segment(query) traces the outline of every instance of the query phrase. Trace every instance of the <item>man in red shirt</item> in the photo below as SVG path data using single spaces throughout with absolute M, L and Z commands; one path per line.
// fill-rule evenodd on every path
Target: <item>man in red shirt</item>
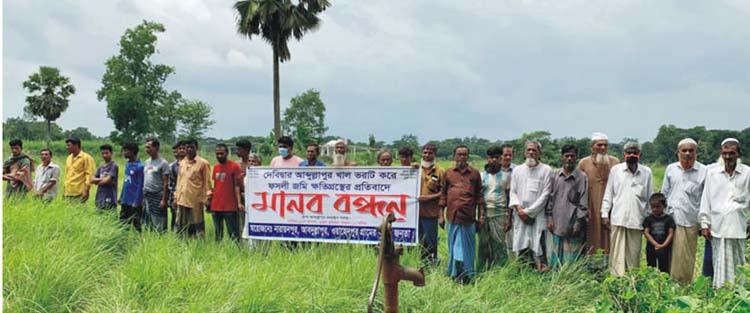
M 214 165 L 213 172 L 214 187 L 211 193 L 211 212 L 213 219 L 215 230 L 215 240 L 220 242 L 223 238 L 224 225 L 225 223 L 230 238 L 235 241 L 239 241 L 239 214 L 244 214 L 244 206 L 241 201 L 241 187 L 242 177 L 240 168 L 238 164 L 228 159 L 228 147 L 221 143 L 216 145 L 215 152 L 218 163 Z

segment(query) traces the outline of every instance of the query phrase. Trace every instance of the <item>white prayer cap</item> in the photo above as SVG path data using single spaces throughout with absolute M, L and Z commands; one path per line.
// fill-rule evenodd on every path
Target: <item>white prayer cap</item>
M 697 147 L 698 146 L 696 141 L 691 138 L 683 138 L 678 144 L 678 148 L 684 145 L 688 145 L 689 144 L 695 146 L 693 147 Z
M 592 139 L 591 137 L 592 142 L 595 141 L 603 140 L 608 141 L 608 137 L 606 134 L 599 132 L 594 132 L 592 135 Z
M 736 138 L 727 138 L 723 140 L 721 144 L 722 147 L 727 144 L 732 142 L 738 145 L 738 147 L 740 143 L 739 142 Z

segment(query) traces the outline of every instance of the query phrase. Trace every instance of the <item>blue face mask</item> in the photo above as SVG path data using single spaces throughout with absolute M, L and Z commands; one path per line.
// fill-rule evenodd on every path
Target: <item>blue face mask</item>
M 281 157 L 287 157 L 289 153 L 288 148 L 278 148 L 278 152 Z

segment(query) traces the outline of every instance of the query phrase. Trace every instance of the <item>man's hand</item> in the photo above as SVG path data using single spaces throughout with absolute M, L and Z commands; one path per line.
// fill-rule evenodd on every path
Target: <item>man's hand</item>
M 576 222 L 574 225 L 572 232 L 572 236 L 578 236 L 579 232 L 580 232 L 580 227 L 581 229 L 580 223 Z
M 654 247 L 654 248 L 656 251 L 660 251 L 664 246 L 663 244 L 656 244 Z
M 610 225 L 609 224 L 609 218 L 602 218 L 602 224 L 605 228 L 609 229 Z
M 245 213 L 245 206 L 243 204 L 239 204 L 238 207 L 240 212 Z
M 710 234 L 710 228 L 705 228 L 701 229 L 701 235 L 707 239 L 709 239 L 711 235 Z
M 440 216 L 438 219 L 438 223 L 441 228 L 444 229 L 445 229 L 445 222 L 444 217 Z
M 160 206 L 159 204 L 160 209 L 166 209 L 167 205 L 166 201 L 163 197 L 161 201 L 160 202 Z
M 481 229 L 482 229 L 486 222 L 486 218 L 485 216 L 481 216 L 477 222 L 478 222 L 478 228 Z
M 550 232 L 554 231 L 554 226 L 555 228 L 554 222 L 551 218 L 550 216 L 550 220 L 547 225 L 548 228 Z
M 89 194 L 89 189 L 87 188 L 85 188 L 82 197 L 82 201 L 86 202 L 87 200 L 88 202 Z
M 519 207 L 519 210 L 518 208 L 517 213 L 519 217 L 523 222 L 528 224 L 528 223 L 530 219 L 528 215 Z

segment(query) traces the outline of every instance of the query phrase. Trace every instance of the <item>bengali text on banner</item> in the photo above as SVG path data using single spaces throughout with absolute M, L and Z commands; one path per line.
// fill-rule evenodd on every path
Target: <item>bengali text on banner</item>
M 380 236 L 377 228 L 388 213 L 393 213 L 397 219 L 393 224 L 393 236 L 395 242 L 407 245 L 415 245 L 417 241 L 419 178 L 419 169 L 407 167 L 310 167 L 288 168 L 248 167 L 246 178 L 246 226 L 244 236 L 252 239 L 352 243 L 378 243 Z

